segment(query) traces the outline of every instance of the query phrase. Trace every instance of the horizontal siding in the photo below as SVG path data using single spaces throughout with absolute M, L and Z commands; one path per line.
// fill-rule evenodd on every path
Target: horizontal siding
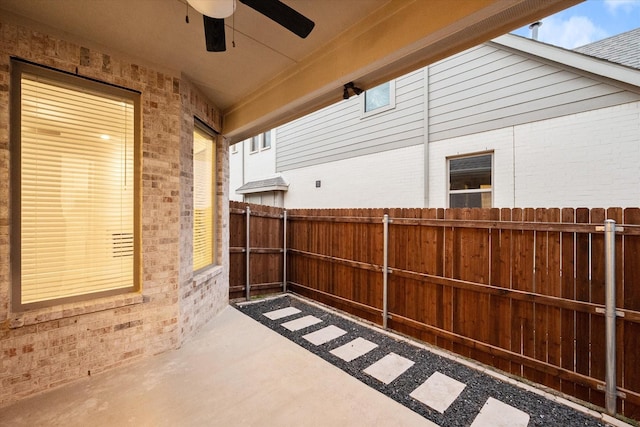
M 458 128 L 451 127 L 438 131 L 431 130 L 432 141 L 436 141 L 493 130 L 529 123 L 595 110 L 607 107 L 620 105 L 631 102 L 638 101 L 638 96 L 628 92 L 622 92 L 596 98 L 585 99 L 571 103 L 555 105 L 550 107 L 544 104 L 537 110 L 533 110 L 526 112 L 520 112 L 512 116 L 498 117 L 492 120 L 478 121 L 467 123 L 463 126 Z
M 278 141 L 276 169 L 279 172 L 317 164 L 406 147 L 423 143 L 424 125 L 423 71 L 419 70 L 396 80 L 396 108 L 362 118 L 360 111 L 360 98 L 355 96 L 294 121 L 278 128 Z
M 495 43 L 485 43 L 429 66 L 427 70 L 429 89 L 429 141 L 436 141 L 603 108 L 640 100 L 640 94 L 626 91 L 603 80 L 501 46 Z M 363 118 L 360 112 L 360 99 L 355 96 L 278 128 L 278 143 L 276 166 L 278 172 L 421 144 L 424 142 L 424 70 L 418 70 L 396 80 L 396 109 Z
M 546 119 L 639 100 L 640 96 L 595 79 L 530 58 L 526 55 L 503 50 L 491 44 L 485 44 L 439 62 L 429 68 L 429 140 L 434 141 Z

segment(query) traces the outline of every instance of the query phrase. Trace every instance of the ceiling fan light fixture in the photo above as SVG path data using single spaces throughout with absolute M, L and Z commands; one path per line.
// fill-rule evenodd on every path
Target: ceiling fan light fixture
M 199 12 L 206 16 L 221 19 L 231 16 L 235 12 L 236 6 L 236 0 L 188 0 L 190 5 Z

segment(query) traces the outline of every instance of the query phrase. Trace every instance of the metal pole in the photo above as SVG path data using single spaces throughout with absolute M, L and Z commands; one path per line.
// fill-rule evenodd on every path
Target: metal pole
M 283 292 L 287 292 L 287 212 L 288 211 L 284 210 L 283 215 Z
M 615 268 L 615 239 L 616 225 L 614 220 L 609 219 L 605 221 L 605 278 L 605 315 L 606 327 L 605 331 L 606 345 L 606 387 L 605 391 L 606 409 L 609 414 L 614 415 L 616 412 L 617 392 L 616 381 L 616 297 Z
M 383 328 L 387 330 L 388 310 L 388 232 L 389 218 L 388 214 L 384 214 L 383 219 Z
M 249 301 L 250 299 L 250 219 L 251 211 L 249 205 L 246 208 L 246 247 L 245 251 L 246 257 L 246 300 Z

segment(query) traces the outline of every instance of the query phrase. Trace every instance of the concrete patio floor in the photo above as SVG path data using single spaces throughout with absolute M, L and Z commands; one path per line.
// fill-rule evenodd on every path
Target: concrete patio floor
M 228 307 L 180 349 L 146 359 L 126 367 L 118 368 L 24 400 L 0 409 L 1 426 L 171 426 L 435 426 L 431 422 L 233 308 Z

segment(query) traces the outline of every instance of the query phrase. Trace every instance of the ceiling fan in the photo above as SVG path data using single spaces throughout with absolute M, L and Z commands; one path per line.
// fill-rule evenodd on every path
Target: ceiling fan
M 221 52 L 226 50 L 224 18 L 232 15 L 236 7 L 236 0 L 187 0 L 190 5 L 199 12 L 203 14 L 206 46 L 207 51 L 214 52 Z M 306 38 L 315 26 L 314 22 L 282 2 L 278 0 L 239 0 L 239 1 L 274 21 L 302 38 Z

